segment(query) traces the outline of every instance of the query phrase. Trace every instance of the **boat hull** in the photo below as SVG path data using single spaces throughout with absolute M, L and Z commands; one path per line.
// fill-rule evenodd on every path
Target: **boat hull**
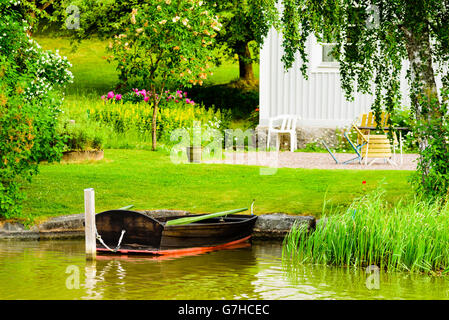
M 97 239 L 97 252 L 129 254 L 136 253 L 159 254 L 157 255 L 202 252 L 217 250 L 250 240 L 257 217 L 253 215 L 233 215 L 207 219 L 185 225 L 165 226 L 167 220 L 181 218 L 177 216 L 158 220 L 144 214 L 132 211 L 122 210 L 111 210 L 96 215 L 97 230 L 102 239 L 103 243 Z M 124 230 L 122 241 L 119 241 L 123 231 Z M 199 215 L 188 215 L 192 217 Z
M 195 223 L 184 225 L 165 226 L 162 233 L 162 237 L 160 245 L 160 250 L 167 250 L 184 248 L 210 246 L 216 246 L 231 242 L 248 237 L 252 234 L 254 226 L 257 216 L 236 215 L 227 217 L 223 219 L 219 218 L 214 218 L 201 221 L 201 223 Z

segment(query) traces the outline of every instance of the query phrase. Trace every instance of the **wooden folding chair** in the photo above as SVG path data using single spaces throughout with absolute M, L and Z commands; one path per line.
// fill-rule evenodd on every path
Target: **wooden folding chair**
M 367 114 L 362 114 L 360 118 L 361 118 L 360 127 L 371 127 L 375 128 L 377 125 L 377 121 L 376 123 L 375 118 L 374 111 L 373 113 L 372 111 Z M 396 148 L 398 148 L 399 146 L 401 158 L 402 161 L 402 144 L 398 141 L 397 137 L 396 132 L 393 131 L 393 152 L 395 159 L 396 157 Z M 381 120 L 380 127 L 385 128 L 389 127 L 388 126 L 388 121 L 390 117 L 390 113 L 382 112 L 381 116 Z M 371 130 L 369 129 L 364 129 L 360 130 L 362 131 L 364 135 L 369 135 Z M 384 129 L 383 131 L 388 134 L 389 129 Z
M 365 165 L 370 165 L 380 158 L 387 162 L 395 166 L 397 166 L 395 162 L 391 160 L 392 154 L 390 141 L 387 134 L 371 134 L 370 130 L 367 130 L 367 135 L 355 125 L 352 126 L 356 131 L 358 135 L 358 141 L 367 141 L 367 143 L 362 146 L 361 154 L 364 161 L 365 159 Z M 374 159 L 368 164 L 368 158 Z

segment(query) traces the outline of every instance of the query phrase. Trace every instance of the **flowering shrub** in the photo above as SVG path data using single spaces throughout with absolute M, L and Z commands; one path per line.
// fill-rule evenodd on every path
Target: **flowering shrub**
M 149 99 L 151 99 L 152 93 L 144 89 L 133 89 L 133 90 L 122 95 L 111 91 L 101 97 L 102 100 L 109 103 L 114 102 L 118 102 L 127 103 L 125 102 L 137 103 L 142 102 L 151 103 L 154 101 Z M 179 103 L 183 104 L 184 103 L 195 105 L 194 101 L 187 97 L 187 92 L 179 90 L 173 93 L 167 90 L 161 95 L 156 94 L 156 99 L 158 99 L 161 101 L 161 106 L 166 107 L 171 107 L 175 106 Z M 161 99 L 159 99 L 160 95 Z
M 68 64 L 66 60 L 53 53 L 44 51 L 26 34 L 29 28 L 23 12 L 18 6 L 21 1 L 1 1 L 0 2 L 0 14 L 2 18 L 0 22 L 0 216 L 7 218 L 21 218 L 21 211 L 20 202 L 25 195 L 21 189 L 21 183 L 24 179 L 29 180 L 37 171 L 39 162 L 46 160 L 50 162 L 60 159 L 64 145 L 61 137 L 56 132 L 57 120 L 60 110 L 61 99 L 56 89 L 65 85 L 71 78 L 71 73 L 67 71 Z
M 26 90 L 26 96 L 28 100 L 45 97 L 49 92 L 55 89 L 60 89 L 68 83 L 73 82 L 73 75 L 69 69 L 72 65 L 67 59 L 66 57 L 61 57 L 58 50 L 55 52 L 49 51 L 42 51 L 40 45 L 35 41 L 30 39 L 31 47 L 25 51 L 29 54 L 28 59 L 35 59 L 34 69 L 35 67 L 35 76 L 30 85 Z

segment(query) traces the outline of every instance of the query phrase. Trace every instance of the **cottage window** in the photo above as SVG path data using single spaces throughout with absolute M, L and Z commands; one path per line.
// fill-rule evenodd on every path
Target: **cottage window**
M 312 45 L 312 57 L 311 61 L 312 63 L 312 72 L 320 73 L 324 72 L 337 73 L 339 72 L 339 63 L 332 54 L 332 51 L 336 44 L 334 43 L 322 43 L 314 41 Z
M 321 62 L 324 63 L 337 63 L 337 61 L 333 55 L 332 56 L 332 51 L 335 45 L 336 44 L 322 44 L 322 53 Z

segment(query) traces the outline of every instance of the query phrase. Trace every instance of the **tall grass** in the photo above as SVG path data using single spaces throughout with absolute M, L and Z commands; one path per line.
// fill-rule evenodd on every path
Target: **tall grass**
M 378 190 L 354 201 L 342 214 L 332 212 L 323 216 L 314 231 L 308 232 L 299 226 L 295 226 L 284 240 L 283 253 L 283 260 L 291 265 L 308 263 L 363 267 L 363 266 L 376 265 L 382 269 L 397 271 L 423 272 L 440 271 L 444 273 L 449 270 L 449 204 L 432 203 L 416 199 L 408 201 L 401 201 L 392 206 L 387 204 L 384 197 L 384 192 Z

